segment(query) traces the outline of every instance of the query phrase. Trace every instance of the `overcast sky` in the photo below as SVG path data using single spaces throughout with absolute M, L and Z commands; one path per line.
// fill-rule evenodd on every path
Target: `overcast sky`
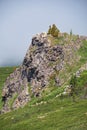
M 31 42 L 31 39 L 33 35 L 37 33 L 46 32 L 48 29 L 49 25 L 55 23 L 61 32 L 67 32 L 69 33 L 71 29 L 74 34 L 85 35 L 87 36 L 87 0 L 0 0 L 0 66 L 15 64 L 21 64 L 28 48 Z

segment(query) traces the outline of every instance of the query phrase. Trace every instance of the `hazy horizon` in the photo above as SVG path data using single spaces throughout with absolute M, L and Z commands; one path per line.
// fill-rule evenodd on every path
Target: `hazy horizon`
M 61 32 L 65 32 L 69 33 L 71 29 L 74 34 L 84 35 L 87 36 L 87 0 L 52 0 L 54 1 L 46 0 L 31 0 L 33 1 L 27 0 L 0 0 L 0 66 L 8 66 L 17 65 L 21 64 L 28 48 L 29 48 L 29 44 L 30 46 L 32 36 L 36 34 L 36 33 L 47 32 L 49 25 L 56 24 L 56 25 L 59 29 Z

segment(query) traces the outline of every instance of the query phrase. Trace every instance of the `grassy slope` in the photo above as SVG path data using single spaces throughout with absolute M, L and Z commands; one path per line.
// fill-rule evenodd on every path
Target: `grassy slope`
M 60 98 L 56 97 L 55 96 L 59 90 L 60 89 L 55 89 L 52 94 L 53 95 L 50 95 L 46 98 L 44 100 L 46 101 L 39 104 L 36 102 L 41 102 L 41 100 L 43 100 L 43 98 L 41 99 L 33 99 L 28 105 L 24 107 L 6 114 L 0 115 L 0 129 L 3 130 L 86 130 L 87 126 L 87 100 L 78 100 L 78 102 L 72 102 L 72 98 L 64 98 L 58 99 Z M 3 74 L 4 75 L 6 75 L 6 68 L 0 68 L 1 72 L 2 71 L 2 75 L 1 74 L 0 76 L 1 78 Z M 10 75 L 8 74 L 14 70 L 14 68 L 8 68 L 8 72 L 7 76 Z M 3 76 L 3 81 L 6 79 L 6 78 L 7 77 Z
M 87 100 L 83 100 L 76 103 L 73 103 L 70 99 L 66 99 L 60 100 L 56 98 L 56 99 L 51 100 L 47 102 L 47 104 L 38 105 L 34 106 L 30 106 L 28 105 L 25 107 L 17 110 L 0 116 L 0 128 L 2 128 L 2 130 L 86 130 L 87 126 Z

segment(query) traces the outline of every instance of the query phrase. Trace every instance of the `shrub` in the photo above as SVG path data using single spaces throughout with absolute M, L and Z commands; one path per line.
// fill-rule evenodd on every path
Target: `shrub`
M 58 37 L 59 32 L 60 32 L 58 28 L 57 28 L 55 24 L 53 24 L 52 27 L 50 25 L 49 28 L 48 33 L 46 34 L 50 34 L 54 37 Z

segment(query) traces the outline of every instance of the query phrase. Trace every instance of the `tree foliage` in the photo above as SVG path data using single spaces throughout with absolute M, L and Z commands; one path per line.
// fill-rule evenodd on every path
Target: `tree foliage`
M 57 28 L 55 24 L 53 24 L 51 28 L 51 26 L 49 26 L 48 34 L 50 34 L 54 37 L 58 37 L 59 32 L 60 32 L 58 28 Z

